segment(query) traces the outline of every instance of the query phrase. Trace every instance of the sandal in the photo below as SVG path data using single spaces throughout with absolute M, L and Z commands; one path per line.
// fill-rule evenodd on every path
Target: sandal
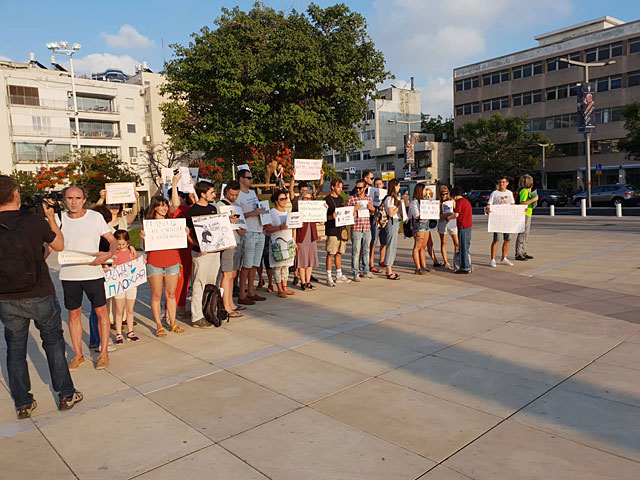
M 239 318 L 244 316 L 244 315 L 235 311 L 231 311 L 233 312 L 228 312 L 228 318 Z
M 274 292 L 273 285 L 269 285 L 267 288 L 267 292 L 272 293 Z
M 444 265 L 444 266 L 446 269 L 453 270 L 453 268 L 449 262 L 446 262 Z
M 400 276 L 398 274 L 394 273 L 390 274 L 387 274 L 387 278 L 391 280 L 399 280 L 400 278 Z
M 381 270 L 374 266 L 370 268 L 370 272 L 375 273 L 381 273 Z
M 444 265 L 445 264 L 435 261 L 437 262 L 433 262 L 433 267 L 443 267 Z
M 288 295 L 295 295 L 295 292 L 291 290 L 287 290 L 284 292 Z
M 233 310 L 235 311 L 239 311 L 246 310 L 246 307 L 242 306 L 235 306 L 237 307 Z
M 185 331 L 175 324 L 172 324 L 170 327 L 170 331 L 173 333 L 179 334 L 184 332 Z
M 278 295 L 278 297 L 283 298 L 287 298 L 287 294 L 284 292 L 279 292 Z
M 161 327 L 156 330 L 156 337 L 160 338 L 161 337 L 165 337 L 168 335 L 163 327 Z
M 310 283 L 307 284 L 309 290 L 317 290 L 317 287 Z
M 123 345 L 124 341 L 124 338 L 122 334 L 117 334 L 115 338 L 114 344 L 117 345 Z
M 132 331 L 131 331 L 129 332 L 128 332 L 126 337 L 128 342 L 129 341 L 133 342 L 137 342 L 140 340 L 138 336 Z

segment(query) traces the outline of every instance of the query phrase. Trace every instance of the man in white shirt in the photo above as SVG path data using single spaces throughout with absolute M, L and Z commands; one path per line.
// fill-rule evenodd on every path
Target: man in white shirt
M 104 273 L 101 265 L 111 258 L 117 247 L 117 241 L 100 213 L 85 208 L 87 193 L 82 187 L 71 186 L 64 189 L 63 200 L 68 210 L 61 215 L 61 230 L 64 236 L 64 250 L 93 254 L 97 258 L 89 264 L 78 264 L 61 265 L 59 277 L 62 282 L 65 306 L 69 312 L 69 328 L 75 356 L 69 363 L 69 370 L 74 371 L 85 361 L 82 349 L 82 331 L 81 318 L 83 293 L 87 295 L 98 317 L 99 333 L 101 344 L 101 350 L 96 365 L 96 369 L 103 369 L 109 366 L 108 348 L 110 328 L 106 307 L 106 296 L 104 286 Z M 99 252 L 99 245 L 101 236 L 109 242 L 109 252 Z
M 510 205 L 515 204 L 513 194 L 510 190 L 506 190 L 509 183 L 507 177 L 503 176 L 498 179 L 498 189 L 492 192 L 489 198 L 486 208 L 486 214 L 491 215 L 490 208 L 491 205 Z M 507 257 L 510 244 L 510 233 L 503 233 L 502 257 L 500 263 L 504 265 L 513 266 L 513 263 L 509 261 Z M 491 244 L 491 254 L 490 267 L 497 267 L 496 258 L 497 250 L 500 239 L 500 233 L 494 231 L 493 240 Z

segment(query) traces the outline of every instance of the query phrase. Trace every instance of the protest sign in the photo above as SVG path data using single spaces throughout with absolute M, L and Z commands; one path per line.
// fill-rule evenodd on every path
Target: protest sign
M 135 190 L 135 182 L 128 182 L 126 183 L 105 183 L 106 197 L 106 204 L 116 204 L 133 203 L 136 201 Z
M 232 248 L 236 246 L 235 238 L 231 224 L 228 215 L 224 214 L 210 215 L 192 217 L 193 224 L 200 248 L 201 252 L 215 252 Z
M 195 185 L 199 180 L 199 168 L 197 167 L 189 167 L 189 172 L 191 179 Z
M 161 171 L 161 175 L 163 183 L 166 184 L 171 185 L 174 174 L 174 173 L 173 169 L 169 168 L 162 168 Z
M 145 235 L 144 241 L 145 251 L 152 251 L 170 249 L 179 249 L 187 247 L 186 218 L 176 218 L 174 219 L 159 219 L 143 220 L 143 228 Z
M 61 265 L 74 265 L 89 264 L 93 262 L 96 258 L 93 254 L 69 250 L 64 250 L 59 252 L 58 253 L 58 263 Z
M 450 215 L 454 213 L 454 209 L 453 200 L 449 200 L 449 201 L 442 202 L 442 213 L 448 215 Z M 457 228 L 457 223 L 456 219 L 452 219 L 447 222 L 447 224 L 446 228 L 448 229 L 452 229 Z
M 265 201 L 260 201 L 258 205 L 258 208 L 260 208 L 262 212 L 260 215 L 261 224 L 264 226 L 264 225 L 271 224 L 271 218 L 269 202 L 268 200 L 263 200 Z
M 303 216 L 301 212 L 288 212 L 286 224 L 289 229 L 293 229 L 302 228 L 303 224 Z
M 217 208 L 220 213 L 228 215 L 230 217 L 236 217 L 238 222 L 231 222 L 232 228 L 234 230 L 243 229 L 247 229 L 246 219 L 242 210 L 240 206 L 234 205 L 227 205 L 219 204 Z
M 381 202 L 387 194 L 387 190 L 385 189 L 380 189 L 372 187 L 369 187 L 368 192 L 369 196 L 371 196 L 373 205 L 375 207 L 379 206 Z
M 436 198 L 436 185 L 425 185 L 425 190 L 430 190 L 432 195 L 431 196 L 432 200 Z M 425 193 L 425 198 L 427 195 L 425 191 Z
M 178 184 L 178 190 L 185 193 L 195 193 L 194 184 L 192 183 L 192 179 L 190 169 L 187 167 L 179 167 L 179 172 L 181 176 L 180 181 Z M 197 172 L 196 175 L 197 178 Z
M 309 159 L 294 159 L 295 174 L 294 179 L 302 181 L 313 180 L 317 180 L 321 178 L 322 163 L 321 159 L 317 160 Z
M 358 218 L 369 218 L 370 214 L 368 207 L 369 202 L 366 200 L 358 200 L 357 202 L 359 206 L 359 210 L 358 208 L 357 213 Z
M 440 202 L 438 201 L 420 200 L 420 220 L 422 221 L 430 219 L 436 219 L 436 220 L 440 218 Z
M 488 232 L 507 233 L 521 233 L 525 231 L 525 212 L 527 208 L 527 205 L 508 205 L 490 205 L 490 212 L 488 216 Z
M 120 265 L 114 266 L 105 273 L 105 291 L 107 299 L 133 288 L 139 286 L 147 281 L 147 275 L 146 268 L 143 257 L 139 257 L 131 261 Z
M 349 225 L 353 225 L 355 223 L 354 214 L 354 207 L 339 207 L 335 209 L 336 216 L 335 223 L 336 227 Z
M 298 209 L 300 213 L 302 213 L 304 223 L 305 222 L 327 222 L 327 209 L 326 205 L 324 201 L 298 201 Z

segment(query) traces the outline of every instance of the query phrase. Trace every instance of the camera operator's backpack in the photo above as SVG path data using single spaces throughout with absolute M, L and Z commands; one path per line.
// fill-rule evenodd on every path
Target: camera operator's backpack
M 221 325 L 224 320 L 228 320 L 228 314 L 222 302 L 222 295 L 218 287 L 212 284 L 207 284 L 204 289 L 203 298 L 203 312 L 205 320 L 217 327 L 221 326 Z
M 24 234 L 19 233 L 18 225 L 26 216 L 20 219 L 13 229 L 8 226 L 0 223 L 0 294 L 8 294 L 28 292 L 34 288 L 39 282 L 40 278 L 40 266 L 36 255 L 31 246 L 31 243 L 26 239 Z
M 385 228 L 388 223 L 389 219 L 384 206 L 384 203 L 389 196 L 389 194 L 382 199 L 379 206 L 376 209 L 374 216 L 374 224 L 376 228 L 380 229 Z

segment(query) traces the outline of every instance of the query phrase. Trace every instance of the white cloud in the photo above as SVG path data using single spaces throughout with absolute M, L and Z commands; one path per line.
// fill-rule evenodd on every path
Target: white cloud
M 149 38 L 141 34 L 132 26 L 128 24 L 124 24 L 116 34 L 109 34 L 101 31 L 101 36 L 106 40 L 107 45 L 113 48 L 124 49 L 131 49 L 148 48 L 153 46 L 153 41 Z
M 13 61 L 10 58 L 3 55 L 0 55 L 0 60 L 7 61 Z
M 108 68 L 113 68 L 122 70 L 126 74 L 131 75 L 135 73 L 135 66 L 142 63 L 128 55 L 122 55 L 120 56 L 107 53 L 92 54 L 79 58 L 74 58 L 74 68 L 77 74 L 86 74 L 103 72 Z

